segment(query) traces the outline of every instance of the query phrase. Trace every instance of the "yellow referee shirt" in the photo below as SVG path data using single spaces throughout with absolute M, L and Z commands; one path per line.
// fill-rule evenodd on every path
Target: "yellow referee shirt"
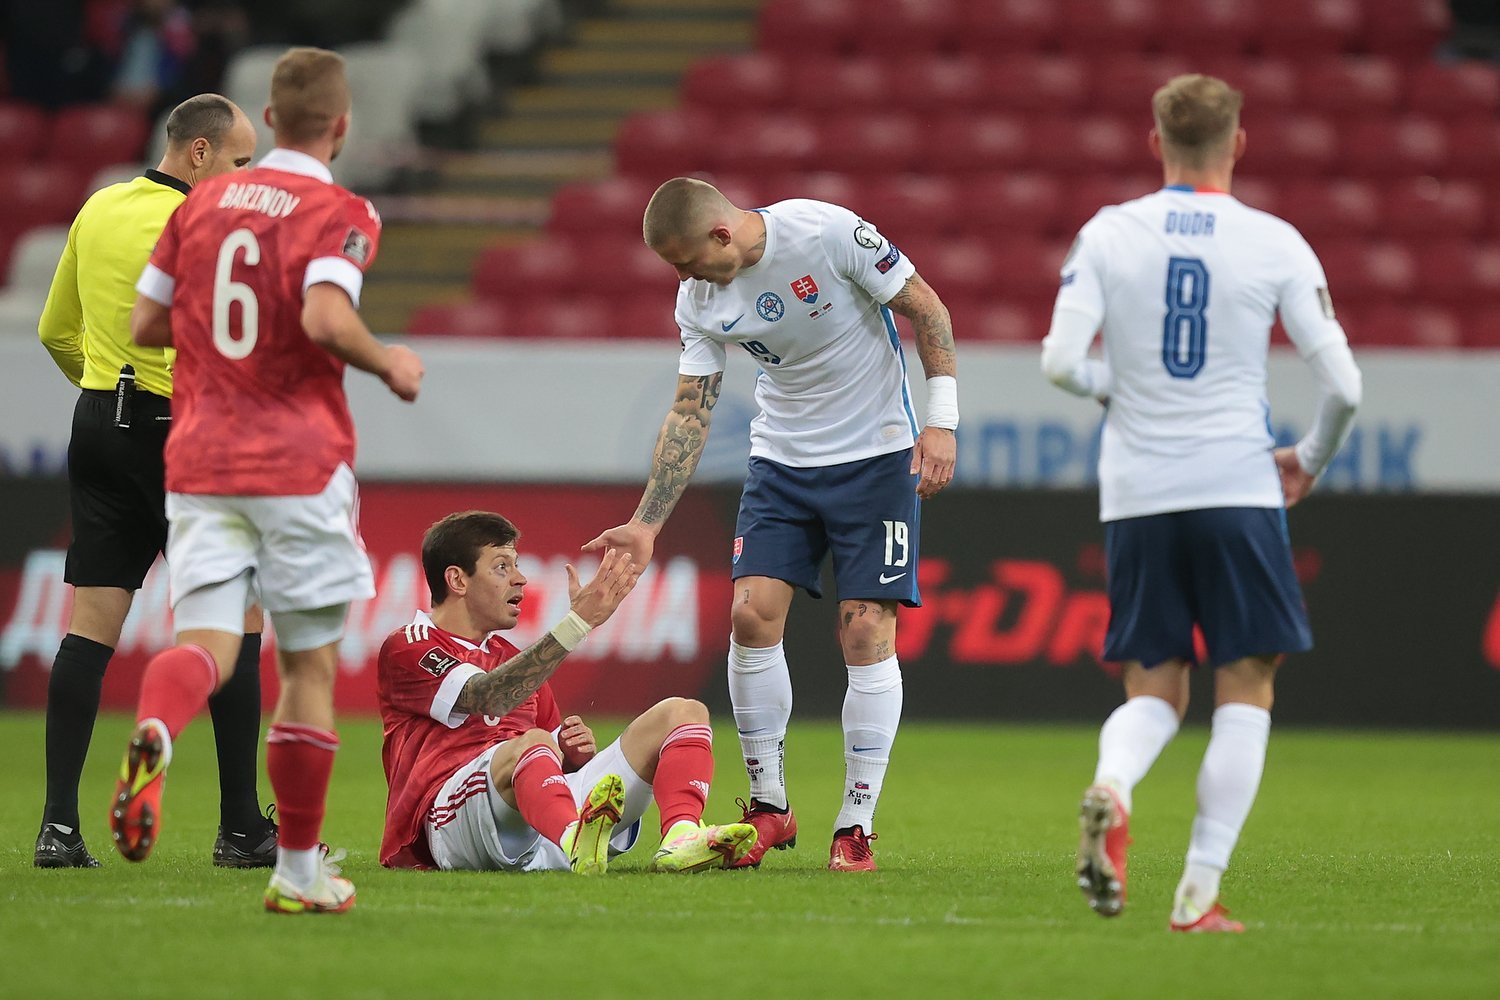
M 138 347 L 131 338 L 130 317 L 137 295 L 135 287 L 170 216 L 183 201 L 191 188 L 183 181 L 155 170 L 147 170 L 142 177 L 103 188 L 88 199 L 71 226 L 68 242 L 60 260 L 39 323 L 40 339 L 66 377 L 83 389 L 113 390 L 119 378 L 122 365 L 129 363 L 135 370 L 138 388 L 163 397 L 172 396 L 171 368 L 175 353 L 171 348 Z

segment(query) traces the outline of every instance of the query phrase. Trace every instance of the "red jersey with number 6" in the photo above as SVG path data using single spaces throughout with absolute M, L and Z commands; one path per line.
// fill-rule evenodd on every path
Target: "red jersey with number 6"
M 377 254 L 381 222 L 371 203 L 334 184 L 326 165 L 306 154 L 277 148 L 253 169 L 228 173 L 198 184 L 168 222 L 138 287 L 142 294 L 170 307 L 176 359 L 174 367 L 173 426 L 165 451 L 166 487 L 173 492 L 220 495 L 308 495 L 320 493 L 340 464 L 354 465 L 355 433 L 343 387 L 344 363 L 309 340 L 301 321 L 305 291 L 325 281 L 343 288 L 357 308 L 364 273 Z

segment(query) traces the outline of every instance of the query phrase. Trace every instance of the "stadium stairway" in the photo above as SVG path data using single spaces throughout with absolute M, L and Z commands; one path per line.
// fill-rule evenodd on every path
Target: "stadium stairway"
M 609 0 L 600 12 L 584 16 L 573 25 L 568 41 L 539 53 L 535 79 L 505 91 L 478 124 L 476 149 L 443 155 L 434 163 L 436 186 L 429 194 L 392 196 L 379 200 L 387 219 L 379 261 L 366 286 L 361 310 L 373 329 L 384 332 L 404 331 L 411 312 L 420 305 L 463 300 L 471 293 L 470 276 L 474 260 L 485 246 L 521 242 L 534 236 L 547 219 L 552 192 L 566 182 L 607 177 L 613 172 L 612 140 L 621 121 L 634 112 L 668 108 L 677 104 L 679 79 L 690 63 L 710 53 L 748 51 L 753 44 L 760 0 Z

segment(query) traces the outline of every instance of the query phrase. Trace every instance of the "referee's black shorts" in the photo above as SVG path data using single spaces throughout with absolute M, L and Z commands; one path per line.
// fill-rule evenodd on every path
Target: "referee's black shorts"
M 65 581 L 77 587 L 115 587 L 137 591 L 159 552 L 164 550 L 168 527 L 165 511 L 163 451 L 170 425 L 170 400 L 138 389 L 133 396 L 131 428 L 118 428 L 114 423 L 115 392 L 85 389 L 76 404 L 68 453 L 73 539 L 66 558 Z

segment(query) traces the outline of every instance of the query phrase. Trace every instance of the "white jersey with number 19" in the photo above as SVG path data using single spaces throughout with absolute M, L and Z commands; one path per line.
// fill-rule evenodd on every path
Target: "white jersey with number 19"
M 1322 266 L 1302 236 L 1287 222 L 1247 206 L 1226 193 L 1171 187 L 1130 202 L 1102 209 L 1082 230 L 1063 268 L 1057 309 L 1077 312 L 1101 329 L 1105 362 L 1109 371 L 1109 400 L 1100 457 L 1101 521 L 1215 507 L 1282 507 L 1283 496 L 1271 453 L 1273 445 L 1265 387 L 1269 331 L 1278 313 L 1290 338 L 1304 358 L 1346 337 L 1335 317 Z

